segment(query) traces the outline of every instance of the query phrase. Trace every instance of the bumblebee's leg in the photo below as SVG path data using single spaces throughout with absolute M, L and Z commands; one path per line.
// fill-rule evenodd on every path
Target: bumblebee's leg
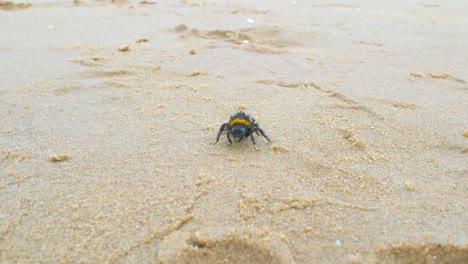
M 220 137 L 222 133 L 226 128 L 227 127 L 227 123 L 223 123 L 225 124 L 222 124 L 217 135 L 216 142 L 213 144 L 216 144 L 218 142 Z
M 264 138 L 268 140 L 267 141 L 271 142 L 270 138 L 269 138 L 261 128 L 257 127 L 258 131 L 260 132 L 263 137 L 266 137 Z
M 228 130 L 227 135 L 228 141 L 229 141 L 231 145 L 232 143 L 232 141 L 230 137 L 230 133 Z
M 253 143 L 254 149 L 257 150 L 256 145 L 255 138 L 253 134 L 253 132 L 250 136 L 251 139 Z

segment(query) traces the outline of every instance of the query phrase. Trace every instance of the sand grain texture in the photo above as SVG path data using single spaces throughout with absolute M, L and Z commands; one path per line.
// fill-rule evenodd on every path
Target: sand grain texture
M 467 6 L 456 0 L 437 4 L 403 0 L 377 4 L 372 1 L 345 2 L 273 1 L 267 5 L 262 1 L 85 1 L 55 2 L 38 0 L 27 4 L 1 2 L 0 75 L 0 263 L 218 263 L 223 261 L 238 263 L 468 263 L 467 227 L 468 125 Z M 229 146 L 225 135 L 214 145 L 218 128 L 238 109 L 251 114 L 274 142 L 256 136 L 257 152 L 249 140 Z

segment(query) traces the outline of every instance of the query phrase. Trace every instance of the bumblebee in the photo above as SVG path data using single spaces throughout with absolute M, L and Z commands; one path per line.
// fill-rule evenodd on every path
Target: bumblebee
M 215 144 L 218 142 L 221 135 L 224 131 L 227 131 L 227 138 L 230 143 L 232 143 L 231 137 L 232 135 L 236 142 L 240 142 L 244 138 L 250 137 L 254 145 L 255 150 L 256 149 L 255 144 L 256 144 L 254 136 L 254 133 L 260 136 L 260 133 L 267 141 L 271 142 L 270 138 L 264 132 L 255 121 L 255 120 L 248 115 L 241 111 L 231 116 L 228 122 L 221 125 L 216 140 Z

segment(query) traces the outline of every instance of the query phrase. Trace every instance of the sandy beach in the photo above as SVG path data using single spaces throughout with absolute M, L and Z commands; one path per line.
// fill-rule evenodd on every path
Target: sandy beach
M 468 263 L 468 6 L 460 1 L 271 1 L 157 0 L 135 1 L 0 1 L 0 263 Z M 214 144 L 219 127 L 238 111 L 250 114 L 273 141 L 256 136 L 256 151 L 250 139 L 229 145 L 225 134 Z

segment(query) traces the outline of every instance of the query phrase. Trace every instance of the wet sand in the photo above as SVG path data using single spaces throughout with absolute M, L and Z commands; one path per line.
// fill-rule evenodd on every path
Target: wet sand
M 468 7 L 459 1 L 395 1 L 385 4 L 368 1 L 269 1 L 193 1 L 74 1 L 0 2 L 0 103 L 0 262 L 41 263 L 59 262 L 84 263 L 381 263 L 468 263 L 467 229 L 468 123 Z M 229 146 L 225 135 L 214 145 L 218 127 L 240 108 L 252 115 L 274 142 L 257 137 L 257 152 L 249 140 Z

